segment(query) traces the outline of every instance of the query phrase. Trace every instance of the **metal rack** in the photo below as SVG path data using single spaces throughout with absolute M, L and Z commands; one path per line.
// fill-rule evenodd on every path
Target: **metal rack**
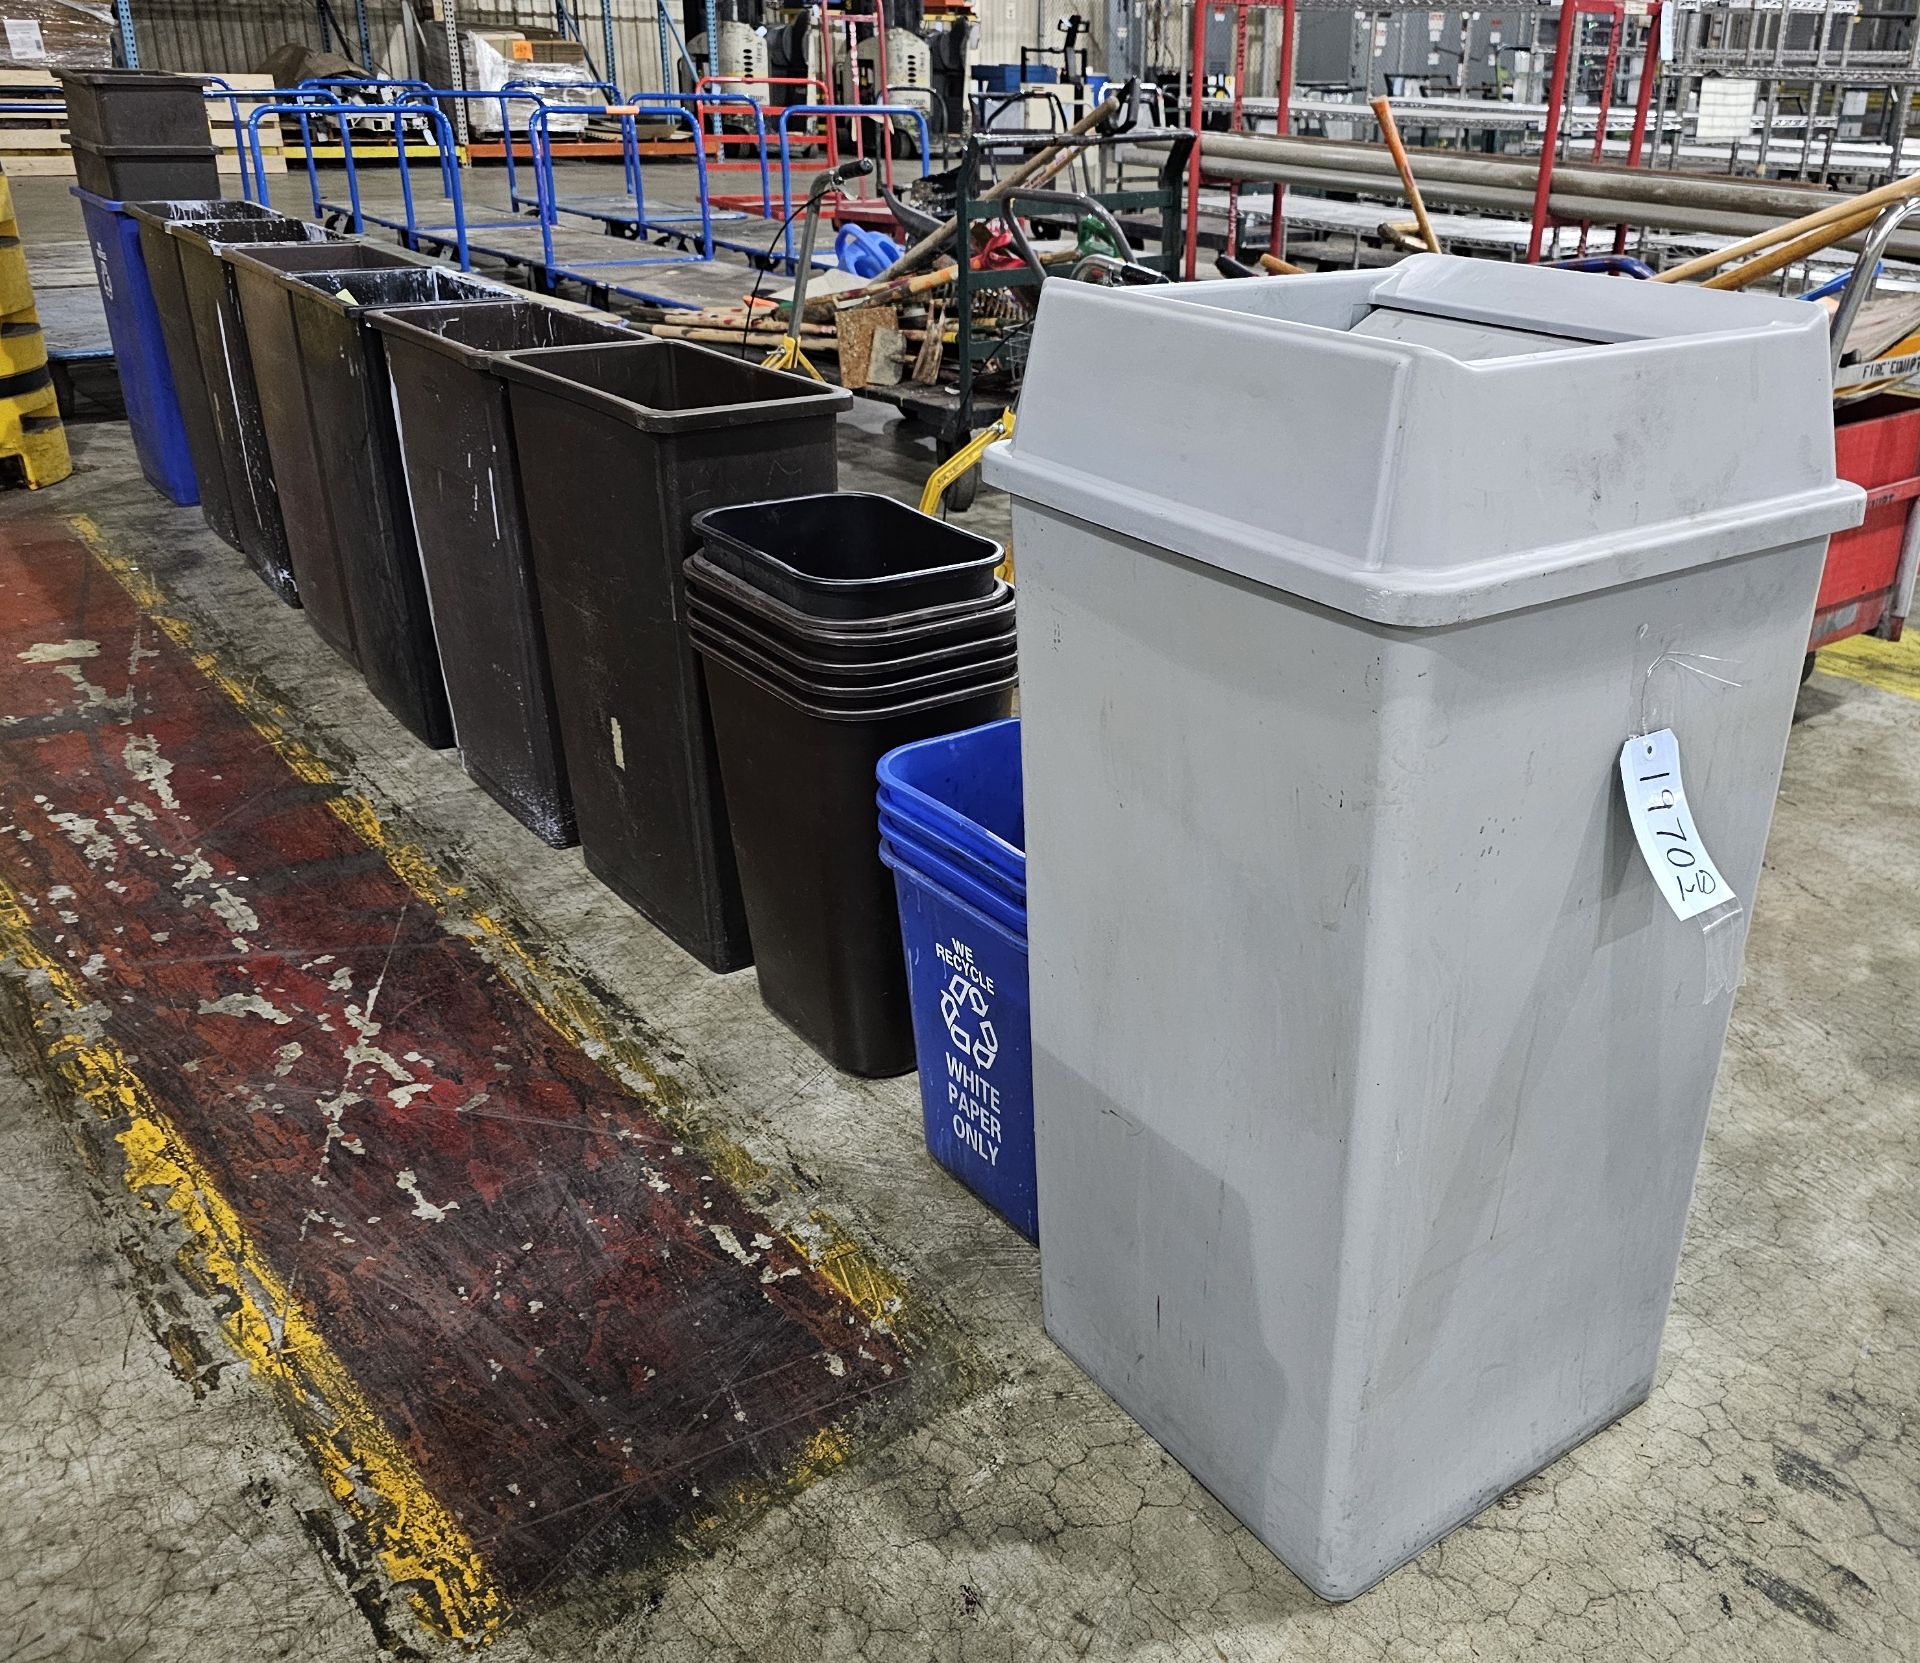
M 1735 165 L 1744 163 L 1750 149 L 1753 169 L 1808 173 L 1816 164 L 1816 136 L 1824 129 L 1830 147 L 1850 120 L 1860 125 L 1862 138 L 1871 116 L 1882 130 L 1871 163 L 1846 168 L 1879 180 L 1900 172 L 1915 90 L 1920 87 L 1920 19 L 1909 13 L 1864 14 L 1854 0 L 1682 0 L 1674 7 L 1671 49 L 1662 77 L 1660 108 L 1682 113 L 1707 76 L 1756 81 L 1766 94 L 1753 139 L 1734 141 L 1730 154 Z M 1799 103 L 1801 143 L 1774 149 L 1783 102 Z M 1666 165 L 1677 166 L 1683 121 L 1671 128 Z M 1823 175 L 1831 166 L 1830 148 L 1817 152 Z M 1867 108 L 1878 93 L 1878 111 Z
M 977 136 L 968 141 L 955 175 L 954 244 L 957 265 L 950 299 L 956 330 L 953 382 L 934 386 L 867 387 L 864 394 L 891 404 L 933 435 L 942 462 L 964 447 L 976 429 L 1000 418 L 1016 396 L 1018 362 L 1024 361 L 1024 326 L 990 335 L 975 328 L 973 315 L 980 296 L 1009 291 L 1037 291 L 1043 279 L 1025 265 L 1009 269 L 975 270 L 970 259 L 974 228 L 1000 219 L 1005 209 L 1000 202 L 982 200 L 987 165 L 993 154 L 1034 148 L 1032 141 L 998 141 Z M 1140 264 L 1171 277 L 1177 273 L 1182 245 L 1187 169 L 1186 140 L 1183 134 L 1168 154 L 1154 186 L 1085 193 L 1110 215 L 1146 216 L 1153 224 L 1159 251 L 1140 255 Z M 1003 391 L 981 391 L 982 370 L 997 360 L 1008 375 Z M 1086 148 L 1107 142 L 1089 135 Z

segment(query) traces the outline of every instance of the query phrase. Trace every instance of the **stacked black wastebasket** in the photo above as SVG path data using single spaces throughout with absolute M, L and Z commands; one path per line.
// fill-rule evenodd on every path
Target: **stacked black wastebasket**
M 876 763 L 896 746 L 989 721 L 1009 713 L 1016 680 L 1013 592 L 996 574 L 1001 547 L 879 495 L 834 493 L 711 510 L 694 517 L 702 549 L 687 564 L 688 627 L 704 665 L 728 809 L 762 996 L 769 1008 L 839 1068 L 869 1077 L 905 1073 L 916 1065 L 893 879 L 877 858 Z

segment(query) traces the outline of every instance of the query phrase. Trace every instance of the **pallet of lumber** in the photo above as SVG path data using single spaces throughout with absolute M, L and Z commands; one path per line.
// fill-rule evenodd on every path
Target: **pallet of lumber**
M 246 143 L 247 125 L 252 114 L 268 101 L 258 94 L 274 85 L 271 75 L 223 72 L 219 77 L 240 96 L 232 100 L 218 96 L 207 99 L 209 126 L 220 172 L 238 173 L 240 147 Z M 268 173 L 286 172 L 285 147 L 279 114 L 264 116 L 260 123 L 260 140 L 263 165 Z
M 0 102 L 16 106 L 47 105 L 45 110 L 21 109 L 0 115 L 0 167 L 14 177 L 50 176 L 73 177 L 75 170 L 67 144 L 63 92 L 51 70 L 19 67 L 0 68 Z
M 49 104 L 52 109 L 0 114 L 0 166 L 16 177 L 38 176 L 73 177 L 76 171 L 68 144 L 63 92 L 53 71 L 41 69 L 0 69 L 0 104 Z M 245 139 L 245 125 L 251 113 L 265 101 L 259 93 L 272 86 L 271 76 L 234 73 L 220 76 L 237 91 L 254 95 L 207 100 L 210 136 L 221 173 L 240 172 L 239 148 Z M 269 174 L 287 171 L 280 120 L 276 113 L 261 120 L 262 162 Z

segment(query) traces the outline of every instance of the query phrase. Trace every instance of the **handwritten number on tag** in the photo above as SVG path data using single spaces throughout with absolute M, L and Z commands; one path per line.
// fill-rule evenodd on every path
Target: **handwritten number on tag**
M 1632 738 L 1622 748 L 1619 765 L 1626 806 L 1644 861 L 1676 916 L 1684 920 L 1735 898 L 1699 837 L 1681 777 L 1678 743 L 1670 728 Z

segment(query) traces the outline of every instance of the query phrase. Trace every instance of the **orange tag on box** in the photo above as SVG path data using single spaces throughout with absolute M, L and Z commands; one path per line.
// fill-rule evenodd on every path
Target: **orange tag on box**
M 533 42 L 525 40 L 510 42 L 510 51 L 512 59 L 519 61 L 531 61 L 534 55 Z

